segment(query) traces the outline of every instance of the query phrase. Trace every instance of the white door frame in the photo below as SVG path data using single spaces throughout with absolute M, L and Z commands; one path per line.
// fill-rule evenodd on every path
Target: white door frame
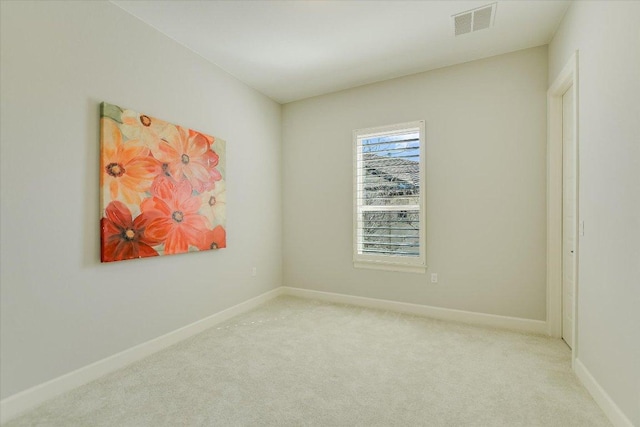
M 563 150 L 562 145 L 563 141 L 562 120 L 563 110 L 562 105 L 563 95 L 570 86 L 574 86 L 574 126 L 576 166 L 576 217 L 579 218 L 579 167 L 578 156 L 579 144 L 578 121 L 578 101 L 579 97 L 578 82 L 578 50 L 572 56 L 548 90 L 547 95 L 548 127 L 547 152 L 547 320 L 548 334 L 553 337 L 561 338 L 562 333 L 562 226 Z M 578 342 L 578 313 L 577 309 L 578 291 L 578 276 L 576 271 L 574 293 L 573 311 L 574 315 L 573 332 L 572 364 L 577 356 Z M 579 242 L 580 236 L 576 228 L 576 247 L 575 254 L 576 270 L 579 262 Z

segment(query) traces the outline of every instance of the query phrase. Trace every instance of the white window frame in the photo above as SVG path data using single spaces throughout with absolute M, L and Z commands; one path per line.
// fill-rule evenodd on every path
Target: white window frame
M 425 273 L 427 268 L 426 259 L 426 155 L 425 121 L 414 121 L 400 124 L 353 130 L 353 259 L 354 267 L 418 273 Z M 419 177 L 420 181 L 419 202 L 416 206 L 419 210 L 419 257 L 408 257 L 379 254 L 365 254 L 359 253 L 358 241 L 361 231 L 358 227 L 358 221 L 363 211 L 384 210 L 406 210 L 407 205 L 399 205 L 399 208 L 379 207 L 369 207 L 365 209 L 359 203 L 358 194 L 362 191 L 363 181 L 358 169 L 362 156 L 360 140 L 376 137 L 404 133 L 417 130 L 419 134 L 420 153 L 419 168 Z

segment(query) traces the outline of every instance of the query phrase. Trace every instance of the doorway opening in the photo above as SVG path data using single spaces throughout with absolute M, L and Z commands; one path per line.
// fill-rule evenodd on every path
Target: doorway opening
M 548 90 L 547 96 L 548 104 L 547 221 L 547 322 L 549 335 L 563 339 L 572 350 L 572 363 L 577 356 L 578 338 L 577 332 L 578 264 L 579 259 L 578 204 L 579 171 L 578 166 L 578 74 L 578 51 L 571 58 Z

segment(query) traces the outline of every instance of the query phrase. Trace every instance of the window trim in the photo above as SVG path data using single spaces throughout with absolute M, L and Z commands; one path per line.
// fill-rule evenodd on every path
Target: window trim
M 426 143 L 425 120 L 415 121 L 391 125 L 374 127 L 354 130 L 352 143 L 353 155 L 353 255 L 353 263 L 355 268 L 368 268 L 372 269 L 419 273 L 425 273 L 427 268 L 426 259 Z M 419 169 L 420 187 L 418 209 L 419 207 L 419 257 L 408 257 L 384 255 L 358 254 L 358 235 L 360 231 L 358 227 L 359 208 L 358 203 L 358 191 L 361 184 L 358 173 L 358 163 L 360 159 L 359 140 L 373 137 L 405 132 L 416 128 L 419 133 L 420 152 Z

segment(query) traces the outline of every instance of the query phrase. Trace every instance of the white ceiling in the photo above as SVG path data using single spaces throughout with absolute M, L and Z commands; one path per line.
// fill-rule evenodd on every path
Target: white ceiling
M 498 1 L 494 28 L 454 37 L 451 15 L 491 3 L 487 1 L 172 1 L 111 0 L 115 4 L 209 60 L 247 84 L 279 102 L 284 103 L 365 84 L 545 44 L 550 41 L 568 6 L 569 1 Z

